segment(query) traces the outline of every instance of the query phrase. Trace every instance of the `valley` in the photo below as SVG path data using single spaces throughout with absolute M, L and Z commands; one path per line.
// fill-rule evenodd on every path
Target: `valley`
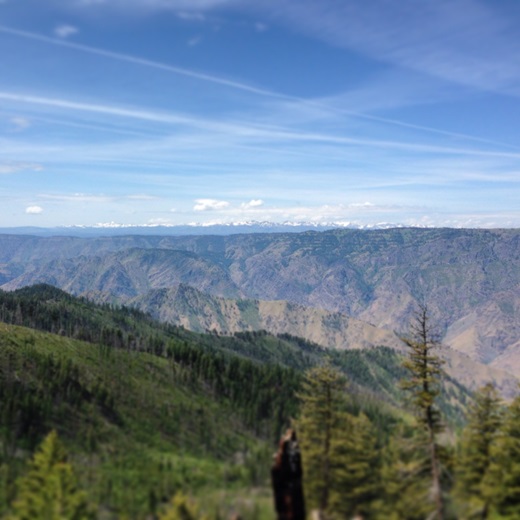
M 405 334 L 417 303 L 427 303 L 440 337 L 445 344 L 479 362 L 520 375 L 520 325 L 517 318 L 520 305 L 520 234 L 517 230 L 403 229 L 376 230 L 335 230 L 318 232 L 255 234 L 220 236 L 190 236 L 48 237 L 0 235 L 1 289 L 12 290 L 37 283 L 48 283 L 76 295 L 85 296 L 95 301 L 134 305 L 160 319 L 198 331 L 214 330 L 220 333 L 260 329 L 295 334 L 332 348 L 356 348 L 380 343 L 395 347 L 398 342 L 395 336 Z

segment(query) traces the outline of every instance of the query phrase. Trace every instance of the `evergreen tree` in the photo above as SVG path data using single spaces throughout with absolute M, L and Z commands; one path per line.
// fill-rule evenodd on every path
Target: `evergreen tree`
M 412 432 L 406 431 L 400 426 L 383 449 L 381 474 L 382 488 L 380 496 L 375 505 L 375 513 L 372 517 L 381 520 L 423 520 L 431 515 L 431 507 L 429 494 L 431 485 L 431 480 L 428 461 L 428 455 L 422 450 L 417 450 L 417 440 L 412 437 Z
M 489 515 L 489 509 L 493 491 L 489 486 L 487 479 L 488 471 L 491 464 L 491 450 L 501 425 L 502 417 L 502 410 L 498 393 L 492 384 L 487 384 L 474 395 L 474 402 L 469 411 L 467 424 L 463 432 L 456 462 L 455 495 L 459 504 L 460 514 L 465 518 L 472 518 L 487 519 Z
M 435 519 L 440 520 L 444 519 L 445 504 L 441 484 L 441 474 L 440 451 L 438 443 L 438 435 L 443 429 L 439 410 L 436 405 L 436 399 L 440 393 L 439 380 L 442 373 L 442 360 L 432 352 L 439 346 L 431 327 L 427 307 L 422 304 L 417 313 L 414 322 L 411 327 L 411 337 L 402 339 L 408 348 L 408 356 L 404 363 L 404 367 L 408 370 L 409 377 L 402 382 L 402 387 L 410 392 L 412 402 L 416 410 L 418 422 L 425 434 L 425 440 L 431 474 L 431 495 L 435 508 Z
M 307 371 L 302 387 L 301 398 L 301 415 L 296 424 L 299 434 L 302 455 L 304 478 L 304 489 L 309 509 L 318 508 L 327 516 L 339 515 L 349 517 L 353 514 L 367 512 L 378 491 L 378 454 L 375 443 L 376 437 L 370 422 L 364 414 L 356 417 L 347 413 L 348 400 L 346 390 L 346 381 L 340 372 L 327 364 Z
M 44 440 L 32 460 L 27 474 L 19 479 L 17 486 L 17 495 L 13 504 L 13 513 L 11 520 L 84 520 L 96 518 L 88 508 L 85 494 L 77 488 L 76 481 L 71 465 L 67 461 L 67 455 L 55 431 L 52 431 Z
M 376 443 L 377 437 L 372 424 L 364 413 L 357 417 L 348 416 L 347 428 L 340 437 L 333 440 L 332 451 L 334 455 L 333 468 L 334 481 L 330 500 L 331 510 L 345 518 L 350 518 L 357 514 L 363 517 L 371 517 L 374 502 L 381 493 L 380 476 L 380 455 Z
M 311 508 L 318 508 L 322 511 L 328 511 L 331 489 L 333 482 L 333 460 L 335 456 L 333 450 L 346 428 L 348 422 L 345 410 L 346 398 L 346 382 L 342 375 L 329 364 L 308 370 L 302 386 L 302 391 L 299 397 L 301 401 L 301 414 L 297 424 L 302 452 L 305 491 L 308 503 Z
M 513 520 L 520 518 L 520 396 L 517 396 L 510 404 L 505 413 L 502 427 L 491 446 L 491 462 L 483 483 L 486 498 L 491 502 L 491 506 L 500 514 L 500 518 Z

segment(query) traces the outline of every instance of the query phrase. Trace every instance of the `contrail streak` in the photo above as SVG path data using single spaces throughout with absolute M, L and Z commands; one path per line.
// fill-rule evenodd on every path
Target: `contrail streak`
M 53 45 L 64 47 L 107 58 L 165 71 L 191 78 L 246 92 L 267 98 L 300 103 L 309 107 L 319 108 L 330 111 L 338 115 L 342 115 L 421 131 L 491 145 L 499 146 L 517 150 L 519 148 L 509 144 L 481 138 L 465 134 L 448 131 L 411 123 L 343 109 L 331 106 L 321 102 L 281 93 L 271 90 L 253 86 L 245 83 L 228 79 L 218 76 L 212 75 L 125 54 L 109 51 L 94 47 L 54 38 L 27 31 L 11 28 L 0 24 L 0 32 Z

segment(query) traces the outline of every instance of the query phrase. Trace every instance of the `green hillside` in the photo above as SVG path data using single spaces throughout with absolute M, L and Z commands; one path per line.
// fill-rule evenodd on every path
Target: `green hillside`
M 298 414 L 297 394 L 300 390 L 303 371 L 327 359 L 347 376 L 350 386 L 350 413 L 366 412 L 377 432 L 382 446 L 395 424 L 410 416 L 401 409 L 403 398 L 397 382 L 404 375 L 399 355 L 385 347 L 364 351 L 330 351 L 290 335 L 273 336 L 261 331 L 224 336 L 197 334 L 153 321 L 150 317 L 135 310 L 96 305 L 45 285 L 0 294 L 0 382 L 1 486 L 0 511 L 5 511 L 12 498 L 16 476 L 23 473 L 28 458 L 49 431 L 56 429 L 72 456 L 72 461 L 91 503 L 100 506 L 99 515 L 108 518 L 145 518 L 180 489 L 202 494 L 202 503 L 218 490 L 266 488 L 272 453 L 281 432 Z M 444 414 L 453 424 L 459 422 L 468 391 L 449 379 L 445 384 L 441 404 Z
M 203 373 L 204 360 L 176 362 L 171 358 L 107 348 L 19 327 L 2 325 L 0 329 L 1 385 L 0 389 L 2 462 L 9 471 L 8 481 L 21 469 L 23 459 L 30 454 L 48 431 L 55 428 L 68 446 L 93 501 L 106 504 L 119 513 L 138 514 L 153 510 L 154 503 L 168 498 L 180 487 L 195 489 L 205 485 L 226 487 L 235 482 L 243 486 L 255 483 L 258 457 L 266 458 L 265 450 L 274 427 L 271 417 L 289 417 L 294 400 L 283 398 L 294 393 L 295 377 L 276 367 L 255 366 L 237 361 L 225 365 L 219 379 L 227 382 L 248 380 L 258 393 L 256 403 L 247 391 L 239 395 L 236 389 L 219 387 L 217 379 Z
M 263 331 L 236 333 L 231 336 L 194 333 L 183 328 L 158 322 L 145 313 L 129 308 L 95 304 L 85 299 L 72 296 L 54 287 L 42 284 L 9 292 L 0 291 L 0 321 L 25 326 L 132 352 L 146 352 L 160 356 L 173 356 L 176 361 L 181 361 L 179 352 L 191 352 L 182 356 L 198 360 L 203 352 L 220 360 L 222 355 L 229 354 L 264 364 L 272 364 L 301 371 L 321 362 L 326 358 L 343 371 L 361 396 L 361 400 L 367 403 L 373 395 L 378 402 L 382 400 L 398 407 L 402 406 L 402 394 L 398 387 L 398 382 L 405 374 L 401 365 L 402 359 L 394 350 L 383 347 L 367 350 L 346 350 L 338 351 L 324 348 L 303 339 L 286 334 L 274 336 Z M 446 377 L 446 389 L 441 400 L 441 407 L 452 424 L 461 425 L 463 411 L 469 392 L 452 378 Z M 247 393 L 240 389 L 239 394 Z

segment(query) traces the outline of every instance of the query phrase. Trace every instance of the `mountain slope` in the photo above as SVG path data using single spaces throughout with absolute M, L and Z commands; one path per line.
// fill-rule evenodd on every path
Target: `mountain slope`
M 155 318 L 161 321 L 182 326 L 195 331 L 211 331 L 223 334 L 260 330 L 265 330 L 273 335 L 288 334 L 302 338 L 327 348 L 336 350 L 369 349 L 379 346 L 389 347 L 401 353 L 405 352 L 404 344 L 396 333 L 341 314 L 297 305 L 282 301 L 232 300 L 209 296 L 188 286 L 181 285 L 173 289 L 164 289 L 152 291 L 129 302 L 133 306 L 151 314 Z M 474 359 L 465 353 L 449 347 L 442 347 L 438 353 L 446 362 L 446 371 L 455 380 L 473 391 L 488 382 L 492 382 L 506 398 L 512 398 L 517 392 L 518 380 L 511 366 L 486 365 Z
M 150 314 L 160 321 L 183 326 L 191 330 L 200 332 L 211 331 L 223 334 L 245 331 L 266 330 L 274 335 L 286 333 L 304 338 L 328 348 L 344 349 L 373 347 L 379 345 L 384 345 L 394 348 L 401 348 L 401 343 L 393 332 L 375 327 L 369 324 L 342 314 L 298 305 L 284 301 L 267 301 L 243 299 L 237 300 L 220 298 L 203 293 L 187 285 L 182 284 L 173 288 L 154 290 L 130 300 L 128 304 Z
M 520 322 L 514 318 L 520 306 L 520 230 L 393 229 L 368 231 L 340 230 L 321 232 L 184 237 L 108 237 L 92 239 L 66 238 L 0 237 L 0 260 L 5 264 L 4 279 L 11 277 L 2 287 L 12 289 L 42 281 L 48 281 L 77 294 L 87 294 L 92 285 L 97 291 L 109 287 L 113 296 L 123 299 L 143 294 L 151 288 L 169 288 L 181 281 L 214 295 L 271 301 L 280 300 L 348 315 L 389 330 L 406 331 L 417 302 L 426 302 L 441 333 L 453 346 L 481 361 L 505 367 L 504 355 L 509 366 L 520 365 L 516 347 L 520 333 Z M 195 255 L 190 261 L 198 268 L 169 272 L 158 252 L 147 257 L 148 266 L 133 270 L 120 265 L 120 252 L 132 247 L 182 251 Z M 72 266 L 63 278 L 64 265 L 50 262 L 44 265 L 44 259 L 74 257 Z M 104 255 L 105 260 L 93 260 L 91 255 Z M 17 277 L 20 266 L 24 266 L 25 274 Z M 152 271 L 162 282 L 151 281 Z M 146 283 L 138 281 L 144 272 Z
M 189 283 L 200 290 L 227 296 L 239 296 L 240 292 L 223 269 L 192 253 L 184 251 L 155 249 L 136 249 L 132 248 L 103 256 L 82 256 L 70 259 L 58 260 L 36 267 L 4 285 L 4 289 L 11 290 L 36 283 L 45 283 L 53 285 L 73 294 L 84 295 L 103 293 L 109 295 L 115 300 L 123 302 L 130 298 L 148 291 L 153 288 L 169 287 L 182 282 Z

